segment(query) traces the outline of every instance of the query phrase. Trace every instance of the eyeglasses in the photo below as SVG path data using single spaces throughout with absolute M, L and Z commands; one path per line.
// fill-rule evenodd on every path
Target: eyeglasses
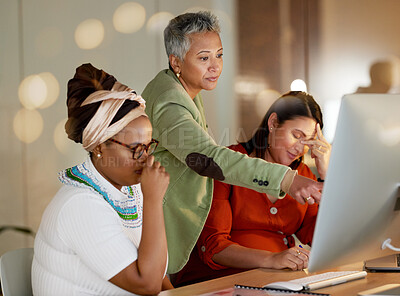
M 111 138 L 107 140 L 116 143 L 125 147 L 131 150 L 132 154 L 132 158 L 136 160 L 140 158 L 143 154 L 146 151 L 148 155 L 152 155 L 157 147 L 159 142 L 157 140 L 153 139 L 151 141 L 148 145 L 143 144 L 139 144 L 135 146 L 128 145 L 120 142 L 114 139 Z

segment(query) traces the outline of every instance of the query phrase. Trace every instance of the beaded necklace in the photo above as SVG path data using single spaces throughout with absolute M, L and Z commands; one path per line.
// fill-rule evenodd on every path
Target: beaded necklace
M 140 194 L 137 188 L 132 186 L 126 186 L 122 187 L 121 191 L 126 194 L 128 198 L 123 201 L 112 199 L 107 191 L 87 167 L 87 163 L 86 162 L 64 170 L 59 173 L 59 180 L 64 184 L 82 188 L 87 188 L 101 195 L 108 204 L 116 211 L 120 218 L 126 221 L 131 221 L 138 220 L 140 211 L 138 211 L 138 206 L 142 207 L 136 199 Z

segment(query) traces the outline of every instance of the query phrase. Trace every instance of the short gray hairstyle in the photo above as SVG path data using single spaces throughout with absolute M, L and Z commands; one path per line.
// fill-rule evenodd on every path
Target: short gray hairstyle
M 183 61 L 184 57 L 191 46 L 189 35 L 193 33 L 213 32 L 220 33 L 220 28 L 218 18 L 209 11 L 201 11 L 194 13 L 187 13 L 179 15 L 170 21 L 164 32 L 164 42 L 167 55 L 173 54 Z

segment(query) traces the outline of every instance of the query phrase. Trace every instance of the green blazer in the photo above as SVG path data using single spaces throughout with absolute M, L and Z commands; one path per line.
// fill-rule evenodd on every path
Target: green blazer
M 257 158 L 252 158 L 224 147 L 217 145 L 207 132 L 207 127 L 201 95 L 199 94 L 192 100 L 175 75 L 171 70 L 162 70 L 144 89 L 142 96 L 146 101 L 146 112 L 153 126 L 153 138 L 157 139 L 160 143 L 155 153 L 156 160 L 160 161 L 170 175 L 170 183 L 163 201 L 169 258 L 168 273 L 176 273 L 185 265 L 191 252 L 195 245 L 204 225 L 211 205 L 213 192 L 213 178 L 231 184 L 245 187 L 279 197 L 286 195 L 280 188 L 281 181 L 289 168 L 278 164 L 273 164 Z M 154 180 L 155 186 L 158 180 Z

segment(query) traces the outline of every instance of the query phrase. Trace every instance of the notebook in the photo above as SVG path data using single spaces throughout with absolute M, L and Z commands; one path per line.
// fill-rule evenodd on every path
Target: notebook
M 400 271 L 400 254 L 392 254 L 390 255 L 365 261 L 364 265 L 365 269 L 367 269 L 370 271 Z

